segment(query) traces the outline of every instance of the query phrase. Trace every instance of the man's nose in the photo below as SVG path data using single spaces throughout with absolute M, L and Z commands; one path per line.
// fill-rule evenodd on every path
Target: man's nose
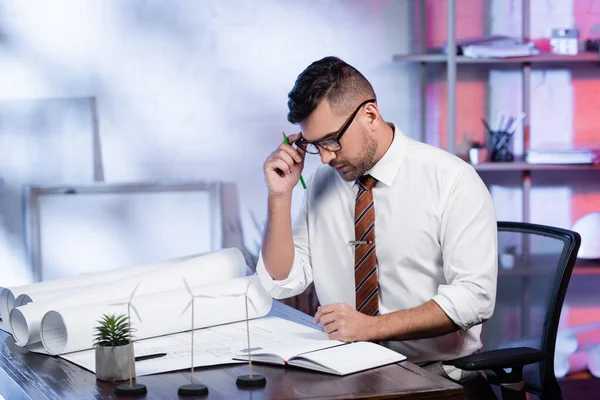
M 336 158 L 336 156 L 335 152 L 331 152 L 323 149 L 320 149 L 320 157 L 323 164 L 329 164 L 332 160 Z

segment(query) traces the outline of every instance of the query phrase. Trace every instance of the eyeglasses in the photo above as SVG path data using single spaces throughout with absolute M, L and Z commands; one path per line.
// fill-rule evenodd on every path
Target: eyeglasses
M 294 143 L 308 154 L 319 154 L 321 148 L 327 151 L 334 152 L 339 152 L 342 148 L 340 143 L 340 139 L 352 123 L 359 110 L 366 104 L 377 101 L 375 99 L 370 99 L 361 103 L 351 115 L 338 132 L 334 138 L 329 138 L 311 142 L 302 138 Z

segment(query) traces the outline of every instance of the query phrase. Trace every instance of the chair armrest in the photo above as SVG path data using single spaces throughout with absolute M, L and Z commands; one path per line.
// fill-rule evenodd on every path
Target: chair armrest
M 469 371 L 511 368 L 520 367 L 545 360 L 545 352 L 536 349 L 525 347 L 518 347 L 516 348 L 508 348 L 492 350 L 477 353 L 467 356 L 452 360 L 445 361 L 444 364 L 452 365 L 460 369 Z

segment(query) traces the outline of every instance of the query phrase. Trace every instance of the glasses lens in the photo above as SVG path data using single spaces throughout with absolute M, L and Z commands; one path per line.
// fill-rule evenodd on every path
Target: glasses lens
M 315 144 L 311 143 L 308 143 L 303 146 L 303 147 L 306 152 L 310 154 L 319 154 L 319 150 L 317 146 Z
M 340 143 L 336 140 L 332 139 L 328 139 L 320 142 L 319 141 L 319 145 L 325 149 L 325 150 L 333 152 L 339 151 L 341 148 Z

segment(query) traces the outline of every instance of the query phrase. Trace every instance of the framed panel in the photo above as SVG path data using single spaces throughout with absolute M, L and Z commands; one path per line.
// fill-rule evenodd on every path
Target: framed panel
M 27 223 L 27 243 L 28 255 L 34 281 L 48 280 L 156 261 L 216 250 L 222 247 L 223 239 L 222 226 L 221 183 L 192 182 L 188 183 L 142 183 L 112 184 L 103 183 L 71 186 L 29 186 L 26 191 Z

